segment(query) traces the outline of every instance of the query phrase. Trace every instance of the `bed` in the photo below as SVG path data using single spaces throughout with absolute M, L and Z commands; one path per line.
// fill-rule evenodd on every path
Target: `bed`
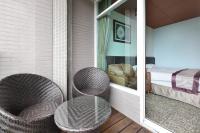
M 152 93 L 170 98 L 184 102 L 200 108 L 200 96 L 199 94 L 200 90 L 200 85 L 199 87 L 200 82 L 198 78 L 195 83 L 197 84 L 196 88 L 193 88 L 194 84 L 193 78 L 191 73 L 194 72 L 194 69 L 184 69 L 171 68 L 167 68 L 155 67 L 155 66 L 147 70 L 151 73 L 151 75 Z M 187 70 L 190 75 L 185 75 L 184 78 L 182 76 L 181 79 L 185 79 L 181 82 L 177 81 L 177 86 L 183 86 L 176 89 L 176 86 L 173 85 L 173 77 L 172 75 L 177 73 L 184 72 L 185 72 L 186 74 Z M 192 75 L 196 75 L 198 76 L 199 69 L 195 69 L 197 71 Z M 191 88 L 189 89 L 185 90 L 182 88 L 186 87 L 184 88 Z M 177 79 L 179 78 L 177 77 L 176 77 Z

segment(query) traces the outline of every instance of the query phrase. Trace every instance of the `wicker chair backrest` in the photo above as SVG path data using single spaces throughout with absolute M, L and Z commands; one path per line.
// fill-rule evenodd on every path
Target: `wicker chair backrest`
M 108 75 L 103 71 L 97 68 L 93 67 L 87 67 L 89 68 L 85 68 L 79 71 L 74 75 L 73 82 L 76 88 L 77 89 L 81 91 L 85 89 L 96 89 L 99 90 L 94 92 L 100 93 L 107 89 L 110 83 L 110 81 Z
M 32 105 L 39 103 L 58 100 L 57 101 L 58 103 L 62 103 L 63 99 L 63 95 L 61 91 L 57 85 L 50 80 L 44 77 L 38 75 L 32 74 L 14 74 L 16 75 L 12 75 L 5 78 L 0 81 L 0 106 L 9 112 L 16 115 L 25 108 Z

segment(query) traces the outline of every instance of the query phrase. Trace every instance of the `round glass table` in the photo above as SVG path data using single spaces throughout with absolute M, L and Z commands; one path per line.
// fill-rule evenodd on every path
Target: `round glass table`
M 55 112 L 54 119 L 57 126 L 63 131 L 76 133 L 95 133 L 99 132 L 99 127 L 110 117 L 111 113 L 111 107 L 109 103 L 105 100 L 99 97 L 95 96 L 79 96 L 81 97 L 74 98 L 70 100 L 65 102 L 59 106 Z

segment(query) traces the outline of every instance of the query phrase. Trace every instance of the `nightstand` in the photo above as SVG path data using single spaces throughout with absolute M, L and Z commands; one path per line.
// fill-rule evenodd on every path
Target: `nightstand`
M 146 93 L 151 93 L 152 92 L 151 81 L 151 73 L 150 72 L 146 72 Z

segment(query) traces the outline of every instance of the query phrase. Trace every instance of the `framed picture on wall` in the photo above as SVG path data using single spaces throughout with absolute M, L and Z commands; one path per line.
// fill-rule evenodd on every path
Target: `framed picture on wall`
M 127 43 L 131 43 L 131 26 L 124 23 L 120 22 L 116 20 L 113 20 L 113 41 L 116 42 Z

